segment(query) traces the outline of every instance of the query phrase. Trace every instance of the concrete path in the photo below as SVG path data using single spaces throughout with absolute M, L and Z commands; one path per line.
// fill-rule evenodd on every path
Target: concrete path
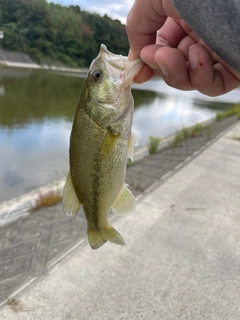
M 117 246 L 108 242 L 98 251 L 92 251 L 87 243 L 83 242 L 67 259 L 58 264 L 46 275 L 25 292 L 0 310 L 0 320 L 24 319 L 79 320 L 112 319 L 187 320 L 213 319 L 240 320 L 240 160 L 240 141 L 232 139 L 240 136 L 240 123 L 180 170 L 140 199 L 137 208 L 134 213 L 112 221 L 113 225 L 125 237 L 126 247 Z

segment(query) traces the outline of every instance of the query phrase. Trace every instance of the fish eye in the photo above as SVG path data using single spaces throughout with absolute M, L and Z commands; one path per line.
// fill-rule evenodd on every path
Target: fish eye
M 94 70 L 92 74 L 95 81 L 100 81 L 102 78 L 102 71 L 100 70 L 95 70 L 95 72 Z

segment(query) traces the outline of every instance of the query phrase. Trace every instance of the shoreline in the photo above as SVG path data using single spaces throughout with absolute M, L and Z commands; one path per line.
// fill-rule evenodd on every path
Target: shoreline
M 0 227 L 11 223 L 23 216 L 27 216 L 31 214 L 35 210 L 40 206 L 37 205 L 49 197 L 59 197 L 59 202 L 62 196 L 62 193 L 66 178 L 62 178 L 64 179 L 57 180 L 46 185 L 14 198 L 5 201 L 0 204 Z M 150 155 L 149 151 L 148 146 L 145 146 L 135 151 L 134 156 L 134 160 L 133 165 L 139 161 Z M 158 152 L 170 146 L 174 141 L 176 134 L 169 136 L 161 141 L 157 149 L 157 153 Z M 203 128 L 211 125 L 215 123 L 216 119 L 215 117 L 203 122 L 198 124 Z M 191 126 L 193 127 L 185 128 L 190 130 L 196 126 Z
M 43 70 L 67 72 L 78 73 L 85 74 L 88 72 L 88 68 L 74 68 L 60 67 L 54 66 L 40 65 L 36 63 L 28 63 L 14 62 L 6 60 L 0 60 L 0 67 L 4 67 L 21 68 L 28 69 Z

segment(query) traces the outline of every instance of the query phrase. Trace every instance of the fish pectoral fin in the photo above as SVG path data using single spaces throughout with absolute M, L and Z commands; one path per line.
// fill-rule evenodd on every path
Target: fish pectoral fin
M 132 130 L 131 135 L 128 141 L 128 153 L 127 155 L 129 159 L 130 157 L 131 161 L 133 161 L 134 157 L 134 147 L 138 146 L 138 144 L 139 144 L 135 134 L 133 132 Z
M 71 176 L 69 171 L 67 178 L 63 191 L 63 199 L 62 201 L 65 214 L 73 217 L 77 215 L 80 209 L 81 205 L 81 204 L 76 194 L 72 181 Z
M 119 232 L 115 229 L 109 224 L 108 223 L 107 227 L 101 230 L 96 230 L 89 227 L 88 227 L 87 231 L 89 243 L 92 249 L 97 249 L 102 246 L 105 242 L 109 241 L 119 245 L 125 245 L 124 239 L 122 237 Z
M 103 159 L 109 158 L 112 153 L 114 146 L 116 143 L 120 135 L 121 134 L 115 135 L 113 134 L 111 130 L 110 128 L 106 135 L 102 144 L 101 149 L 101 155 Z
M 135 209 L 136 205 L 136 199 L 133 195 L 131 191 L 128 189 L 127 184 L 124 184 L 118 195 L 113 204 L 111 207 L 114 213 L 119 214 L 126 214 L 131 212 Z

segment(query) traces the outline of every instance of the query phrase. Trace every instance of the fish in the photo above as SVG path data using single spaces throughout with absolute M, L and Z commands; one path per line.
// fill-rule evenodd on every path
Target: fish
M 136 138 L 132 131 L 132 125 L 134 102 L 130 85 L 134 78 L 143 66 L 141 59 L 129 61 L 127 57 L 112 53 L 102 44 L 98 55 L 92 62 L 82 88 L 73 123 L 70 137 L 69 158 L 69 171 L 63 191 L 63 208 L 65 213 L 70 216 L 76 216 L 82 206 L 86 217 L 88 241 L 92 249 L 97 249 L 108 241 L 121 245 L 125 244 L 123 237 L 108 221 L 110 207 L 114 213 L 121 215 L 132 212 L 136 206 L 136 200 L 125 181 L 127 158 L 133 159 L 134 148 L 137 144 Z

